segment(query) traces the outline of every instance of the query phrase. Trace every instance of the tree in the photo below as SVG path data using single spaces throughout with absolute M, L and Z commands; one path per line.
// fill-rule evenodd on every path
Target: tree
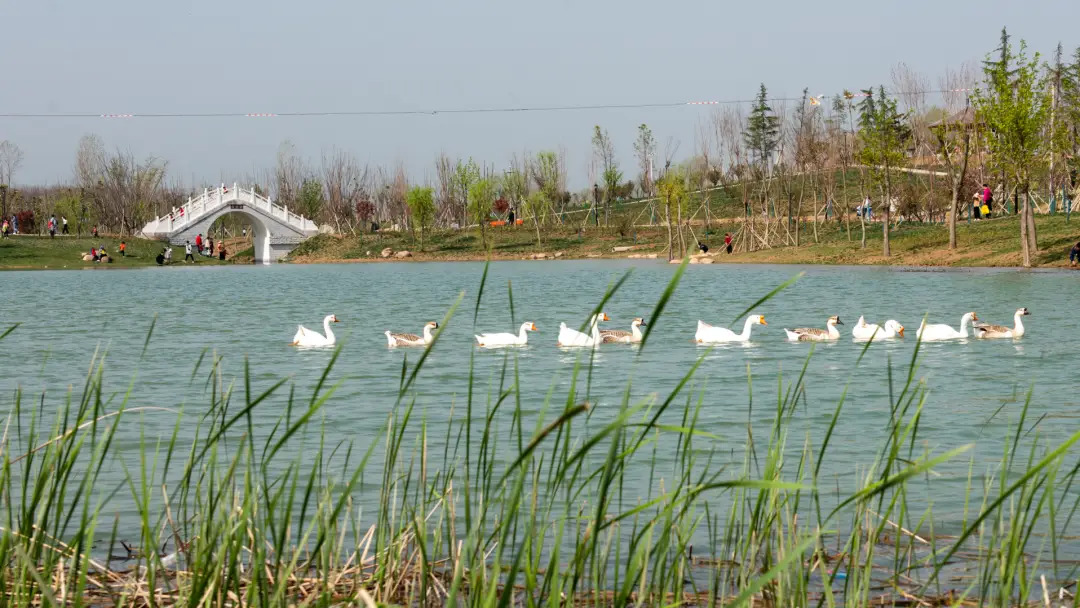
M 779 144 L 779 119 L 768 104 L 766 87 L 762 82 L 757 99 L 749 116 L 744 134 L 744 139 L 748 149 L 759 164 L 766 169 L 772 155 L 776 150 Z
M 325 204 L 325 200 L 322 183 L 318 179 L 308 178 L 303 181 L 300 187 L 296 204 L 299 213 L 310 219 L 315 220 L 320 214 Z
M 24 156 L 20 148 L 15 143 L 6 140 L 0 141 L 0 188 L 0 216 L 4 217 L 8 217 L 7 208 L 7 203 L 15 172 L 17 171 L 21 164 Z
M 469 201 L 471 190 L 476 181 L 480 179 L 480 169 L 470 156 L 467 162 L 458 161 L 455 167 L 453 180 L 456 187 L 460 193 L 461 209 L 463 214 L 462 219 L 462 227 L 468 225 L 468 219 L 466 216 L 469 212 L 470 208 Z
M 1003 31 L 1002 61 L 995 62 L 987 61 L 984 70 L 985 84 L 974 92 L 972 101 L 976 111 L 992 134 L 988 141 L 992 167 L 1015 183 L 1015 192 L 1024 199 L 1020 212 L 1020 225 L 1023 265 L 1030 268 L 1032 253 L 1038 253 L 1033 215 L 1030 203 L 1030 183 L 1044 174 L 1047 168 L 1049 140 L 1042 136 L 1046 128 L 1050 105 L 1049 96 L 1039 87 L 1038 52 L 1028 61 L 1026 43 L 1021 41 L 1018 53 L 1014 56 Z
M 487 249 L 486 232 L 486 226 L 490 216 L 490 211 L 496 195 L 496 184 L 492 178 L 479 178 L 471 184 L 468 193 L 468 206 L 469 214 L 474 221 L 479 224 L 481 230 L 482 246 Z
M 409 189 L 405 198 L 413 220 L 414 228 L 420 231 L 420 250 L 424 249 L 424 235 L 431 227 L 434 221 L 436 209 L 434 201 L 434 188 L 417 186 Z
M 635 155 L 638 161 L 638 165 L 640 173 L 639 180 L 642 194 L 647 197 L 652 195 L 653 186 L 652 179 L 652 173 L 654 158 L 656 150 L 656 143 L 650 128 L 644 123 L 638 126 L 638 136 L 634 143 Z
M 893 199 L 892 172 L 906 163 L 905 146 L 911 132 L 902 115 L 898 112 L 896 100 L 886 96 L 883 86 L 879 88 L 876 100 L 872 89 L 864 90 L 865 99 L 860 103 L 859 136 L 862 146 L 859 155 L 860 161 L 870 169 L 871 175 L 879 185 L 883 187 L 884 198 L 883 209 L 883 255 L 887 257 L 891 256 L 889 236 L 891 207 Z
M 324 152 L 322 158 L 322 177 L 327 193 L 326 215 L 337 231 L 341 233 L 343 222 L 352 230 L 356 202 L 368 198 L 368 168 L 360 166 L 352 154 L 339 150 L 334 150 L 329 154 Z
M 602 169 L 601 176 L 604 186 L 605 227 L 609 225 L 610 202 L 622 179 L 622 174 L 618 169 L 618 165 L 615 157 L 614 146 L 607 131 L 596 124 L 592 140 L 594 157 Z
M 657 183 L 658 196 L 663 207 L 667 227 L 668 259 L 674 259 L 674 236 L 672 230 L 672 222 L 674 217 L 676 227 L 681 238 L 681 215 L 688 199 L 684 183 L 686 179 L 680 170 L 668 170 Z M 681 246 L 679 254 L 680 258 L 685 256 L 685 247 Z
M 275 184 L 276 190 L 274 198 L 279 204 L 286 206 L 297 206 L 300 196 L 300 192 L 304 182 L 310 177 L 310 172 L 303 160 L 297 154 L 296 148 L 290 141 L 286 140 L 280 144 L 277 155 L 277 164 L 275 172 Z
M 524 210 L 533 220 L 536 233 L 537 243 L 538 248 L 542 247 L 540 228 L 540 218 L 545 217 L 550 209 L 551 205 L 551 201 L 546 193 L 542 190 L 536 190 L 527 197 L 524 202 Z
M 970 98 L 958 92 L 969 88 L 973 80 L 966 66 L 962 66 L 957 72 L 947 71 L 940 84 L 949 114 L 934 131 L 938 144 L 938 152 L 945 164 L 950 177 L 951 195 L 949 218 L 949 249 L 955 249 L 957 245 L 956 228 L 961 192 L 967 173 L 970 154 L 971 130 L 975 124 L 967 124 L 970 106 Z M 959 114 L 959 99 L 962 95 L 964 100 L 963 112 Z M 952 116 L 960 116 L 959 120 L 952 120 Z

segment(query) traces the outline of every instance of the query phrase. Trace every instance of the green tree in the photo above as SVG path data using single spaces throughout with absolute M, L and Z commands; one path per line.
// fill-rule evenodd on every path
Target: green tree
M 745 143 L 756 160 L 763 168 L 767 168 L 769 161 L 779 145 L 779 119 L 768 104 L 766 86 L 762 83 L 756 100 L 747 121 L 747 126 L 743 134 Z
M 890 215 L 893 197 L 892 173 L 906 163 L 905 147 L 910 135 L 910 129 L 902 114 L 898 112 L 896 100 L 887 96 L 883 87 L 879 87 L 876 99 L 872 89 L 864 90 L 865 99 L 859 104 L 859 135 L 861 146 L 859 153 L 859 161 L 870 169 L 871 176 L 884 193 L 883 212 L 883 256 L 890 257 Z
M 497 189 L 495 181 L 491 178 L 480 178 L 471 184 L 468 193 L 468 207 L 470 216 L 480 227 L 483 247 L 487 250 L 486 227 L 490 217 L 491 208 L 496 196 Z
M 414 228 L 419 230 L 420 236 L 420 250 L 424 250 L 424 236 L 434 223 L 436 209 L 434 199 L 434 190 L 430 187 L 414 186 L 406 193 L 406 202 L 413 220 Z
M 469 199 L 471 189 L 476 181 L 480 179 L 480 169 L 471 157 L 465 163 L 459 160 L 454 170 L 453 183 L 460 193 L 462 206 L 462 227 L 466 226 L 469 222 L 467 217 L 470 207 Z
M 540 227 L 541 218 L 546 217 L 552 204 L 550 199 L 546 193 L 542 190 L 536 190 L 527 197 L 524 202 L 524 211 L 532 217 L 536 234 L 538 248 L 542 247 Z
M 651 196 L 653 188 L 652 179 L 652 169 L 656 148 L 656 143 L 651 130 L 645 123 L 638 126 L 638 136 L 634 144 L 635 156 L 637 157 L 640 174 L 639 181 L 642 193 L 646 197 Z
M 1031 266 L 1031 255 L 1038 252 L 1034 221 L 1030 203 L 1030 183 L 1040 178 L 1047 170 L 1049 139 L 1045 137 L 1051 100 L 1039 80 L 1039 53 L 1028 59 L 1026 43 L 1021 41 L 1019 50 L 1014 56 L 1006 38 L 1002 41 L 1006 48 L 1000 54 L 1008 61 L 988 62 L 984 70 L 985 84 L 974 92 L 972 101 L 978 115 L 992 134 L 988 139 L 991 166 L 1014 184 L 1015 192 L 1022 197 L 1020 229 L 1023 263 L 1025 267 Z
M 298 210 L 302 215 L 315 221 L 319 216 L 325 204 L 325 199 L 322 184 L 318 179 L 305 179 L 302 183 L 299 194 L 297 198 Z
M 685 186 L 685 177 L 681 170 L 674 169 L 666 172 L 662 178 L 658 180 L 656 185 L 659 199 L 663 209 L 667 226 L 668 260 L 674 259 L 675 247 L 675 237 L 678 236 L 679 244 L 679 258 L 685 257 L 685 243 L 682 237 L 682 216 L 688 202 L 688 198 Z M 676 228 L 677 234 L 672 231 L 673 221 Z

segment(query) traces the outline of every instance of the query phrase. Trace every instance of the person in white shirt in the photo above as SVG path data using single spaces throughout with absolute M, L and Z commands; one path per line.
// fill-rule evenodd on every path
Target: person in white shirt
M 193 262 L 195 262 L 192 252 L 192 247 L 190 241 L 186 241 L 185 246 L 185 259 L 184 257 L 185 264 L 189 259 Z
M 872 212 L 872 205 L 871 200 L 869 196 L 864 199 L 863 206 L 863 216 L 868 220 L 872 220 L 873 215 Z

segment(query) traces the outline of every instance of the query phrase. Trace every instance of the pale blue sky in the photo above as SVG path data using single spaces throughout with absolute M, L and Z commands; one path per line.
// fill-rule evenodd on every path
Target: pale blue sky
M 1001 25 L 1046 53 L 1061 40 L 1069 50 L 1079 45 L 1080 2 L 1075 0 L 1009 1 L 1004 0 L 733 2 L 552 1 L 531 3 L 460 0 L 449 2 L 197 1 L 192 2 L 0 0 L 0 113 L 286 112 L 648 103 L 701 99 L 751 98 L 763 80 L 773 96 L 797 96 L 805 86 L 816 94 L 890 83 L 890 68 L 901 60 L 935 80 L 944 67 L 978 60 L 996 45 Z M 704 105 L 674 108 L 599 110 L 532 113 L 341 117 L 103 119 L 97 118 L 0 118 L 0 138 L 15 141 L 26 153 L 16 184 L 69 181 L 76 143 L 84 133 L 98 133 L 108 147 L 168 159 L 171 176 L 188 184 L 233 179 L 273 165 L 278 145 L 287 138 L 316 162 L 322 150 L 339 146 L 372 165 L 404 162 L 414 181 L 434 177 L 433 160 L 440 151 L 505 166 L 512 153 L 565 146 L 572 188 L 586 186 L 592 124 L 609 129 L 627 174 L 633 174 L 632 142 L 637 124 L 648 122 L 661 144 L 678 140 L 680 158 L 693 152 L 695 124 L 714 110 Z

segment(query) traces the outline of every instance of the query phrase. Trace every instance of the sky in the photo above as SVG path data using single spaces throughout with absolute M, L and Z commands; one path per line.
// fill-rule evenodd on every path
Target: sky
M 797 97 L 806 86 L 813 95 L 891 83 L 890 69 L 900 61 L 929 76 L 934 87 L 944 68 L 979 60 L 996 46 L 1002 26 L 1046 54 L 1060 41 L 1070 50 L 1080 46 L 1080 3 L 1075 0 L 982 0 L 699 2 L 588 1 L 492 2 L 482 0 L 361 2 L 246 0 L 188 2 L 0 0 L 0 114 L 252 113 L 420 110 L 667 103 L 751 99 L 763 81 L 773 97 Z M 370 166 L 403 164 L 413 181 L 435 180 L 435 156 L 471 157 L 501 171 L 514 154 L 564 147 L 571 190 L 588 186 L 593 124 L 608 129 L 625 174 L 636 175 L 632 146 L 638 124 L 648 123 L 657 139 L 660 158 L 673 151 L 676 159 L 694 154 L 696 125 L 708 120 L 716 106 L 682 104 L 671 107 L 491 113 L 284 117 L 118 118 L 0 117 L 0 140 L 13 140 L 26 154 L 14 184 L 50 184 L 71 181 L 75 150 L 81 135 L 96 133 L 109 149 L 167 160 L 171 182 L 191 187 L 241 179 L 273 167 L 280 144 L 287 139 L 315 165 L 324 151 L 344 150 Z

